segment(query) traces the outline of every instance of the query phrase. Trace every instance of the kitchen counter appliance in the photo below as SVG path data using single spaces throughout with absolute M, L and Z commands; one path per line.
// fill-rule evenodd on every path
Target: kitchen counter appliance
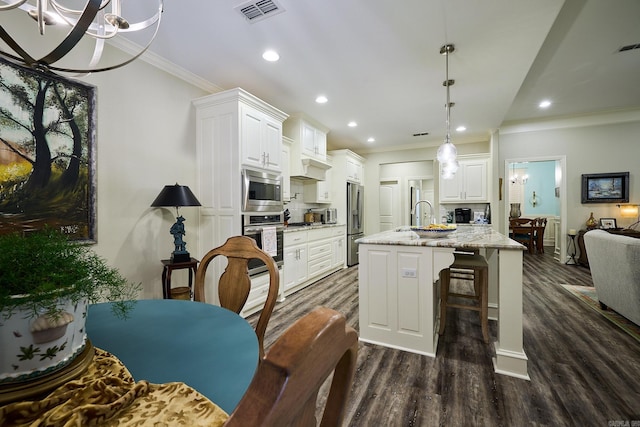
M 248 169 L 242 170 L 242 208 L 243 212 L 279 212 L 283 211 L 284 207 L 282 196 L 282 177 L 271 173 L 259 172 Z
M 471 209 L 469 208 L 455 208 L 455 222 L 459 224 L 468 224 L 472 221 L 471 214 Z
M 333 208 L 326 208 L 323 213 L 322 222 L 326 224 L 336 224 L 337 222 L 337 209 Z

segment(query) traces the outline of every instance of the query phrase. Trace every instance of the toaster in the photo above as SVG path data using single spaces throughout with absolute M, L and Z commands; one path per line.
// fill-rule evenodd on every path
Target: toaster
M 326 224 L 333 224 L 337 223 L 337 210 L 334 208 L 329 208 L 324 210 L 324 218 L 323 222 Z

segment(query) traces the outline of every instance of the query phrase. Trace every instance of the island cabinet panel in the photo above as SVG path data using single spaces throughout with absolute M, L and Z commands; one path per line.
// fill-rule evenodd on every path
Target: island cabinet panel
M 438 276 L 438 272 L 453 262 L 452 248 L 413 246 L 400 246 L 361 244 L 359 258 L 360 340 L 435 357 L 438 336 L 437 331 L 439 311 L 435 309 L 438 304 L 438 289 L 433 278 Z
M 409 252 L 399 252 L 397 255 L 398 269 L 397 309 L 398 315 L 398 333 L 423 334 L 422 325 L 420 321 L 420 313 L 425 312 L 425 308 L 421 306 L 424 301 L 418 278 L 420 274 L 420 254 Z M 413 274 L 414 270 L 417 273 Z
M 365 305 L 368 315 L 368 326 L 390 331 L 389 314 L 389 301 L 392 297 L 392 293 L 390 289 L 393 285 L 394 278 L 392 274 L 393 268 L 393 260 L 389 258 L 392 256 L 391 251 L 372 251 L 369 255 L 369 268 L 368 272 L 371 280 Z

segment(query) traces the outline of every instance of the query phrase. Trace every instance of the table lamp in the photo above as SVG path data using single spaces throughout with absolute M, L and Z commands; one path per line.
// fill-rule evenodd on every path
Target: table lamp
M 639 206 L 634 204 L 621 204 L 617 205 L 620 209 L 621 216 L 624 218 L 635 218 L 638 220 L 626 228 L 628 229 L 632 229 L 640 222 L 639 211 Z
M 188 186 L 182 186 L 176 183 L 175 185 L 166 185 L 152 203 L 150 207 L 168 207 L 175 206 L 176 210 L 177 220 L 171 227 L 170 232 L 174 238 L 175 249 L 172 253 L 171 258 L 171 262 L 186 262 L 190 261 L 190 255 L 186 248 L 186 243 L 182 238 L 185 234 L 184 219 L 179 213 L 179 207 L 184 206 L 202 206 Z

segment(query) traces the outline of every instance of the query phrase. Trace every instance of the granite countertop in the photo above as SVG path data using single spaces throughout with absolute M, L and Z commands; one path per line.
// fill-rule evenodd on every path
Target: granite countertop
M 315 229 L 326 228 L 334 227 L 345 226 L 345 224 L 338 223 L 332 224 L 314 223 L 304 225 L 289 225 L 285 226 L 284 231 L 285 233 L 299 231 Z
M 441 247 L 449 247 L 473 249 L 490 248 L 517 250 L 525 250 L 525 246 L 492 229 L 490 225 L 474 225 L 458 224 L 457 230 L 443 237 L 433 238 L 422 238 L 416 233 L 412 231 L 409 226 L 398 227 L 394 230 L 387 231 L 375 234 L 358 239 L 355 243 L 364 244 Z

